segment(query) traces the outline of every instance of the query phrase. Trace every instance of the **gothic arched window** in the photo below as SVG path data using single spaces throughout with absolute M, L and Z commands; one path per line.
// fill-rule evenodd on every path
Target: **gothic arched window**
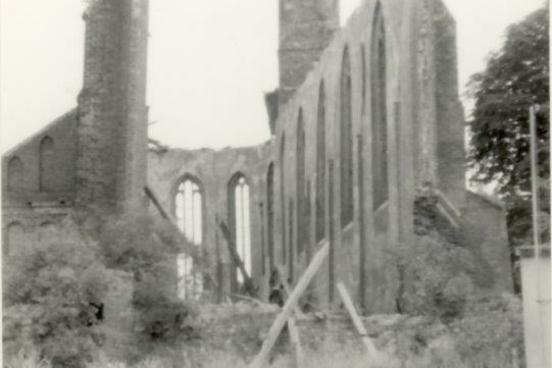
M 22 162 L 20 158 L 15 156 L 9 160 L 8 165 L 8 172 L 7 176 L 8 184 L 8 191 L 14 191 L 21 190 L 23 183 L 24 167 Z
M 25 234 L 23 226 L 18 222 L 14 222 L 9 224 L 6 230 L 6 243 L 4 246 L 3 253 L 6 255 L 12 255 L 16 252 L 20 251 L 21 248 L 25 247 L 28 240 Z
M 324 82 L 322 81 L 319 86 L 317 120 L 317 141 L 316 148 L 317 152 L 316 159 L 316 218 L 315 222 L 316 230 L 316 242 L 320 242 L 325 236 L 325 229 L 326 183 L 326 128 L 325 123 L 326 119 L 325 98 L 325 93 Z
M 266 207 L 267 215 L 267 233 L 268 253 L 270 270 L 272 270 L 274 266 L 274 163 L 270 163 L 268 167 L 267 178 L 267 209 Z
M 279 158 L 280 168 L 280 196 L 281 230 L 282 238 L 281 250 L 282 262 L 286 263 L 286 225 L 285 219 L 286 217 L 285 190 L 285 136 L 286 135 L 282 134 L 280 146 Z
M 343 52 L 340 87 L 340 157 L 341 201 L 341 222 L 342 226 L 348 225 L 353 219 L 354 204 L 353 203 L 353 177 L 352 156 L 353 152 L 352 131 L 352 101 L 351 97 L 352 91 L 352 82 L 350 60 L 348 47 L 346 46 Z
M 230 180 L 229 187 L 231 202 L 231 228 L 235 243 L 236 250 L 244 265 L 246 271 L 251 277 L 252 265 L 251 238 L 250 217 L 250 190 L 244 174 L 238 173 Z M 242 273 L 238 272 L 237 277 L 238 283 L 243 283 L 243 278 Z
M 54 142 L 52 138 L 48 136 L 45 136 L 40 143 L 39 152 L 39 191 L 51 191 L 56 190 L 56 184 L 57 176 L 54 159 Z
M 305 162 L 306 140 L 302 108 L 301 110 L 300 108 L 298 117 L 297 126 L 296 155 L 296 168 L 297 172 L 296 176 L 297 215 L 297 253 L 301 254 L 304 249 L 306 238 L 306 233 L 308 230 L 305 220 L 306 216 L 305 211 L 306 208 L 305 203 L 306 192 L 305 181 Z
M 372 175 L 373 185 L 374 209 L 377 209 L 388 200 L 389 193 L 388 184 L 388 166 L 387 123 L 386 84 L 386 47 L 384 22 L 380 4 L 378 3 L 373 27 L 371 61 L 372 131 L 372 146 L 373 170 Z
M 180 182 L 177 188 L 174 207 L 175 211 L 177 226 L 192 246 L 200 246 L 203 241 L 203 192 L 199 181 L 191 176 L 186 176 Z M 198 270 L 194 269 L 194 260 L 192 256 L 185 253 L 180 253 L 177 258 L 178 286 L 178 294 L 181 299 L 195 299 L 199 298 L 203 290 L 203 285 L 202 274 Z

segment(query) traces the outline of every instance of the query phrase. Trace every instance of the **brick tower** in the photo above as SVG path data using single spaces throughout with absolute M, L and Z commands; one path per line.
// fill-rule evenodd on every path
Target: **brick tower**
M 76 166 L 76 205 L 78 209 L 94 209 L 104 213 L 110 213 L 135 210 L 144 205 L 143 189 L 146 179 L 147 145 L 147 121 L 146 88 L 148 30 L 148 0 L 92 0 L 84 16 L 86 24 L 84 77 L 83 88 L 79 97 L 79 112 L 77 133 L 78 139 L 78 154 Z
M 279 7 L 279 91 L 278 99 L 280 107 L 284 106 L 297 88 L 303 83 L 307 74 L 311 69 L 314 62 L 318 61 L 320 56 L 331 40 L 335 31 L 339 29 L 339 0 L 280 0 Z

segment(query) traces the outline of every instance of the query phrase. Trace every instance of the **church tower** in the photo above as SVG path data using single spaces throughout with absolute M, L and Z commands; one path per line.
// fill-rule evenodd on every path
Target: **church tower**
M 285 105 L 295 91 L 304 81 L 313 64 L 318 61 L 322 53 L 331 41 L 335 31 L 339 29 L 339 0 L 279 0 L 279 92 L 278 96 L 280 108 Z
M 146 88 L 148 30 L 148 0 L 91 0 L 83 18 L 86 22 L 84 75 L 83 88 L 79 97 L 77 134 L 78 140 L 78 150 L 76 166 L 76 207 L 82 209 L 95 209 L 103 213 L 110 213 L 136 210 L 144 205 L 144 188 L 146 180 L 147 146 L 147 121 Z

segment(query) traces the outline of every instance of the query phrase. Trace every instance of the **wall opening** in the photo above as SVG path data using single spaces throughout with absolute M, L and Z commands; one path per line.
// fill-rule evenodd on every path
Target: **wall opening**
M 365 264 L 366 256 L 366 250 L 367 244 L 366 239 L 365 216 L 364 205 L 365 201 L 364 180 L 364 165 L 362 157 L 363 157 L 364 146 L 363 137 L 361 134 L 357 134 L 358 166 L 358 197 L 359 207 L 358 211 L 359 233 L 359 270 L 358 297 L 361 308 L 365 308 L 365 294 L 366 286 L 365 282 L 366 274 Z
M 280 168 L 280 206 L 281 228 L 281 251 L 282 263 L 285 264 L 287 260 L 286 249 L 286 222 L 285 220 L 286 216 L 285 193 L 285 136 L 286 135 L 282 134 L 280 146 L 279 158 Z
M 23 226 L 18 222 L 14 222 L 9 224 L 6 230 L 6 241 L 3 247 L 3 254 L 7 255 L 11 255 L 25 247 L 25 243 L 27 240 Z
M 289 237 L 288 241 L 289 243 L 289 265 L 288 282 L 292 285 L 294 281 L 294 272 L 295 260 L 294 253 L 295 255 L 294 248 L 294 203 L 293 199 L 290 199 L 289 204 L 289 223 L 288 227 Z
M 317 116 L 317 141 L 316 148 L 317 152 L 316 161 L 316 203 L 315 238 L 317 243 L 324 239 L 326 230 L 325 227 L 326 191 L 326 124 L 325 93 L 324 82 L 322 81 L 319 86 Z
M 24 168 L 22 160 L 18 156 L 14 156 L 9 160 L 8 165 L 8 191 L 16 191 L 21 190 L 23 186 L 24 177 Z
M 39 191 L 52 191 L 56 190 L 56 180 L 58 176 L 56 172 L 56 166 L 54 160 L 54 142 L 52 138 L 48 136 L 45 136 L 40 143 L 39 154 Z
M 329 259 L 328 264 L 329 268 L 328 277 L 328 298 L 330 303 L 334 301 L 335 265 L 335 243 L 334 220 L 334 161 L 330 159 L 329 164 L 329 170 L 328 174 L 329 178 L 328 186 L 329 218 Z
M 362 44 L 360 48 L 361 58 L 361 100 L 361 115 L 364 117 L 366 110 L 366 52 L 364 44 Z
M 297 254 L 300 255 L 303 251 L 305 247 L 306 237 L 306 233 L 308 229 L 306 225 L 306 197 L 305 178 L 306 140 L 303 116 L 303 112 L 300 108 L 298 117 L 297 128 L 296 155 L 296 177 L 297 214 Z
M 388 150 L 387 133 L 386 72 L 386 46 L 384 22 L 381 10 L 381 5 L 378 3 L 375 15 L 375 20 L 373 26 L 371 61 L 372 119 L 372 157 L 374 164 L 372 165 L 373 197 L 374 211 L 386 203 L 389 197 L 388 178 Z
M 249 186 L 244 175 L 239 172 L 233 176 L 229 183 L 230 213 L 230 228 L 235 244 L 236 250 L 238 254 L 243 262 L 246 271 L 251 277 L 252 267 L 251 240 L 250 213 L 250 193 Z M 236 279 L 239 287 L 243 282 L 243 275 L 236 269 L 233 271 L 237 273 Z
M 348 47 L 346 46 L 343 52 L 340 87 L 340 179 L 341 201 L 341 225 L 345 226 L 352 222 L 354 209 L 353 198 L 353 177 L 352 156 L 353 152 L 352 131 L 352 82 L 350 60 Z
M 203 241 L 203 191 L 200 183 L 197 179 L 190 176 L 185 176 L 178 186 L 175 198 L 175 215 L 178 227 L 192 246 L 199 247 Z M 181 253 L 177 258 L 178 294 L 181 299 L 198 299 L 201 295 L 203 291 L 203 279 L 201 271 L 194 268 L 194 260 L 191 254 Z
M 266 209 L 267 217 L 267 240 L 269 263 L 270 271 L 274 270 L 274 163 L 270 163 L 267 174 L 267 205 Z

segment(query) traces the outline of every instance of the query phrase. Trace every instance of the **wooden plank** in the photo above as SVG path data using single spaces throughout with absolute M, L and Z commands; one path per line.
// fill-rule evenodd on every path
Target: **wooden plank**
M 325 242 L 321 249 L 317 253 L 310 263 L 286 301 L 280 313 L 274 321 L 269 331 L 260 351 L 248 367 L 251 368 L 262 368 L 266 367 L 270 352 L 275 344 L 282 329 L 291 315 L 300 298 L 314 277 L 324 261 L 327 258 L 329 249 L 329 243 Z
M 175 226 L 174 222 L 165 210 L 159 201 L 154 193 L 149 187 L 150 186 L 145 186 L 144 189 L 145 192 L 148 197 L 160 213 L 163 218 L 168 220 Z
M 285 275 L 285 271 L 282 265 L 277 265 L 279 266 L 276 266 L 281 276 L 280 277 L 280 281 L 284 288 L 284 290 L 286 294 L 286 298 L 288 298 L 292 291 L 290 286 L 287 280 L 284 276 Z M 294 309 L 294 312 L 297 317 L 303 317 L 304 314 L 302 312 L 298 305 L 296 305 Z
M 244 264 L 236 250 L 235 244 L 232 238 L 231 233 L 224 221 L 217 218 L 217 222 L 218 222 L 227 245 L 233 263 L 238 269 L 241 273 L 244 281 L 244 291 L 248 294 L 253 297 L 257 297 L 257 292 L 252 280 L 246 270 Z
M 364 325 L 362 321 L 357 313 L 352 300 L 343 283 L 339 282 L 337 285 L 337 289 L 344 304 L 354 325 L 358 332 L 361 337 L 362 341 L 366 348 L 368 352 L 369 356 L 372 361 L 377 361 L 378 357 L 379 357 L 377 349 L 368 335 Z
M 295 358 L 296 368 L 304 368 L 304 357 L 300 340 L 300 335 L 296 323 L 295 318 L 292 316 L 288 319 L 287 323 L 290 336 L 290 340 L 294 351 Z
M 184 249 L 186 254 L 190 256 L 196 260 L 198 256 L 199 248 L 197 247 L 190 246 L 189 242 L 176 223 L 173 219 L 164 208 L 161 204 L 157 197 L 154 193 L 149 186 L 145 186 L 144 191 L 147 196 L 158 210 L 162 218 L 168 222 L 171 226 L 171 228 L 180 241 L 182 246 Z

